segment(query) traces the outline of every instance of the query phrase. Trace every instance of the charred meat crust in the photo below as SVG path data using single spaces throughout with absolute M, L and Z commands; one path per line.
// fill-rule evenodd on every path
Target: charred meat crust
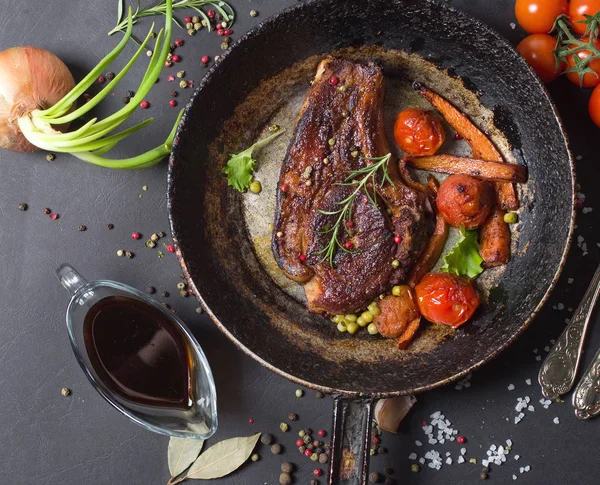
M 384 81 L 382 69 L 374 63 L 362 64 L 340 59 L 326 58 L 319 65 L 316 76 L 300 112 L 292 139 L 282 165 L 277 193 L 277 206 L 272 245 L 273 253 L 278 264 L 288 277 L 304 284 L 309 310 L 316 312 L 345 313 L 360 310 L 391 286 L 403 281 L 425 245 L 427 239 L 423 217 L 424 196 L 402 183 L 395 162 L 388 163 L 388 174 L 393 183 L 376 184 L 379 207 L 375 208 L 361 193 L 355 199 L 350 233 L 340 233 L 343 241 L 351 241 L 354 249 L 349 253 L 339 250 L 335 254 L 333 267 L 317 253 L 327 244 L 329 235 L 320 233 L 335 222 L 336 217 L 322 214 L 319 210 L 335 210 L 337 202 L 345 198 L 354 189 L 350 187 L 337 185 L 345 180 L 349 172 L 371 163 L 368 158 L 380 157 L 390 152 L 384 129 L 383 113 Z M 392 260 L 398 260 L 400 266 L 393 268 Z M 398 245 L 394 240 L 397 235 L 402 239 Z M 373 185 L 367 185 L 372 194 Z

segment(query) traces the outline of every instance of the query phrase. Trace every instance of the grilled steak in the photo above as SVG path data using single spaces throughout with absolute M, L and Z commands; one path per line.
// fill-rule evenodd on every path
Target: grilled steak
M 336 247 L 332 266 L 322 251 L 331 240 L 332 232 L 326 232 L 334 226 L 338 216 L 321 213 L 339 210 L 341 201 L 354 192 L 356 185 L 338 185 L 346 180 L 350 171 L 355 171 L 375 162 L 368 159 L 387 155 L 390 151 L 385 135 L 383 114 L 384 82 L 382 69 L 373 63 L 361 64 L 342 59 L 326 58 L 319 65 L 316 76 L 299 114 L 293 137 L 282 165 L 277 196 L 277 207 L 272 244 L 273 253 L 278 264 L 288 277 L 303 284 L 310 311 L 338 314 L 354 312 L 364 308 L 380 294 L 405 279 L 410 269 L 426 244 L 426 235 L 423 216 L 423 196 L 402 183 L 394 161 L 390 160 L 387 170 L 393 185 L 382 180 L 382 172 L 377 172 L 375 187 L 370 182 L 364 187 L 372 195 L 376 190 L 375 207 L 363 190 L 354 198 L 350 222 L 344 221 L 338 233 L 340 244 L 349 243 L 350 253 Z

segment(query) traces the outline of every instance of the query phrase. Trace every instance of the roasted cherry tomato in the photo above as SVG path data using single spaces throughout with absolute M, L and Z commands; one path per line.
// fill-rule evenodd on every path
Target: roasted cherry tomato
M 588 73 L 584 74 L 582 83 L 580 85 L 580 76 L 575 72 L 566 73 L 567 78 L 574 84 L 587 88 L 597 86 L 600 82 L 600 57 L 589 62 L 588 67 L 598 74 Z M 575 54 L 582 60 L 592 54 L 589 50 L 580 50 Z M 573 68 L 576 64 L 573 54 L 572 55 L 567 58 L 567 68 Z M 600 41 L 596 40 L 593 45 L 598 49 L 600 49 Z M 581 39 L 585 42 L 589 42 L 589 38 Z M 572 48 L 576 46 L 569 46 Z
M 447 177 L 439 187 L 436 202 L 437 209 L 447 223 L 455 227 L 475 228 L 483 224 L 487 218 L 495 202 L 495 194 L 490 184 L 467 175 L 458 174 Z
M 568 4 L 567 0 L 517 0 L 515 6 L 515 14 L 518 22 L 521 27 L 528 32 L 534 34 L 538 33 L 540 34 L 547 33 L 552 29 L 554 22 L 559 15 L 568 13 Z
M 593 122 L 600 128 L 600 86 L 597 86 L 593 91 L 588 106 L 589 110 L 589 114 Z
M 557 78 L 564 69 L 564 63 L 557 65 L 553 51 L 556 45 L 556 39 L 550 35 L 544 34 L 534 34 L 526 37 L 517 45 L 516 49 L 528 62 L 534 69 L 540 78 L 544 83 L 548 83 Z
M 409 108 L 399 113 L 394 124 L 394 137 L 397 145 L 406 153 L 412 155 L 432 155 L 441 147 L 445 140 L 445 134 L 443 126 L 439 118 L 428 111 L 418 108 Z
M 440 273 L 434 274 L 430 273 L 415 287 L 415 291 L 420 312 L 428 320 L 434 323 L 448 325 L 456 328 L 463 324 L 470 319 L 480 304 L 480 299 L 470 279 L 466 277 L 457 276 L 449 273 Z
M 587 25 L 578 22 L 585 19 L 585 15 L 593 15 L 600 11 L 600 0 L 571 0 L 569 4 L 568 14 L 573 25 L 573 29 L 582 36 L 585 32 Z

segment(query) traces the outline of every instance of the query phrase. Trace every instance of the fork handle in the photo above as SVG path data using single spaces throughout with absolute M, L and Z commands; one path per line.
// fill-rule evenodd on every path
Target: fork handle
M 554 399 L 567 392 L 571 389 L 574 383 L 582 352 L 583 343 L 592 312 L 600 291 L 600 266 L 599 266 L 581 302 L 568 325 L 546 358 L 540 370 L 538 378 L 543 394 L 549 399 Z M 600 375 L 600 361 L 597 370 Z
M 575 413 L 578 418 L 584 420 L 594 417 L 600 413 L 600 349 L 595 356 L 592 362 L 584 374 L 573 395 L 573 405 L 575 408 Z

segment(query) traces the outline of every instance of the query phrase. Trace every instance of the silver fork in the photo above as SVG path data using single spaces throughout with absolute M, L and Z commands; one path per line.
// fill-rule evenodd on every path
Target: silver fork
M 554 399 L 567 392 L 571 389 L 575 380 L 582 352 L 583 344 L 593 309 L 600 292 L 600 265 L 596 271 L 582 301 L 578 307 L 566 328 L 546 358 L 540 370 L 538 378 L 543 394 L 549 399 Z M 576 408 L 584 410 L 593 402 L 597 401 L 600 397 L 592 399 L 594 389 L 597 395 L 599 391 L 594 388 L 594 382 L 597 388 L 600 383 L 600 352 L 596 356 L 593 363 L 588 370 L 578 388 L 581 392 L 574 394 L 574 404 Z M 600 408 L 597 408 L 596 413 L 600 412 Z M 577 415 L 583 419 L 587 419 L 582 416 Z M 592 408 L 596 409 L 597 404 Z M 585 413 L 589 411 L 581 411 Z

